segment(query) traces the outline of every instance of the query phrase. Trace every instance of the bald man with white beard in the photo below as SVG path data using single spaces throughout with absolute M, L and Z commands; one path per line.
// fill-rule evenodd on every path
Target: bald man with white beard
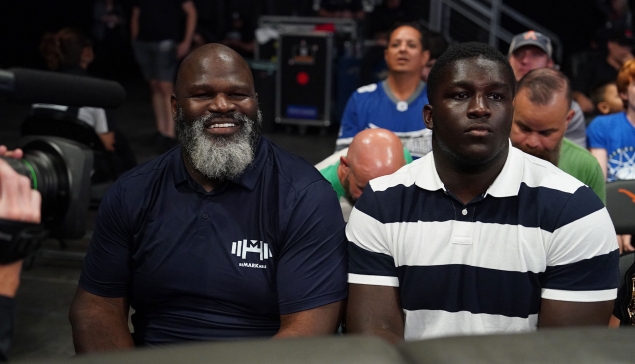
M 138 346 L 154 346 L 185 341 L 206 341 L 261 337 L 290 337 L 324 335 L 335 332 L 343 314 L 343 300 L 347 298 L 346 265 L 347 251 L 343 222 L 333 189 L 310 164 L 278 147 L 260 134 L 261 119 L 251 71 L 245 61 L 233 50 L 220 44 L 209 44 L 198 48 L 186 57 L 179 67 L 172 108 L 181 145 L 118 178 L 103 200 L 70 314 L 76 353 L 118 350 Z M 127 327 L 129 306 L 135 310 L 132 319 L 134 334 Z

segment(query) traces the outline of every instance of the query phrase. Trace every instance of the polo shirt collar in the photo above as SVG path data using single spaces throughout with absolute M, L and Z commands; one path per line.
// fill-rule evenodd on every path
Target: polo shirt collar
M 258 181 L 267 159 L 267 150 L 268 142 L 264 137 L 259 137 L 255 151 L 254 159 L 252 162 L 240 176 L 239 176 L 229 181 L 246 188 L 251 191 L 254 190 Z M 197 184 L 188 173 L 182 156 L 182 148 L 180 145 L 172 151 L 172 166 L 175 186 L 179 185 L 190 180 L 195 184 Z
M 513 147 L 509 141 L 509 152 L 505 163 L 502 170 L 495 180 L 486 191 L 485 196 L 490 195 L 494 197 L 505 197 L 516 196 L 519 190 L 522 177 L 523 160 L 521 151 Z M 438 174 L 432 152 L 422 159 L 422 165 L 416 177 L 415 184 L 420 188 L 431 191 L 436 191 L 441 189 L 446 190 Z

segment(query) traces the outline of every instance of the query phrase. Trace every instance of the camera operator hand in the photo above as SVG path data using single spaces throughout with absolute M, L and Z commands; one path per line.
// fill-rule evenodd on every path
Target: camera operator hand
M 28 178 L 16 173 L 5 160 L 0 160 L 0 219 L 34 223 L 40 223 L 41 195 L 36 191 L 31 189 L 31 183 Z M 14 304 L 13 299 L 19 285 L 22 260 L 8 264 L 0 266 L 0 361 L 6 361 L 6 354 L 9 348 L 11 334 L 13 327 Z M 5 146 L 0 146 L 0 156 L 20 158 L 24 155 L 20 148 L 9 152 Z
M 0 219 L 35 223 L 39 223 L 40 219 L 41 197 L 39 192 L 31 189 L 31 184 L 28 178 L 17 173 L 3 160 L 0 160 Z M 0 265 L 0 295 L 11 297 L 15 296 L 19 283 L 19 278 L 22 262 L 21 260 L 13 263 L 5 265 Z M 19 149 L 9 152 L 5 146 L 0 146 L 0 155 L 21 158 L 24 153 Z

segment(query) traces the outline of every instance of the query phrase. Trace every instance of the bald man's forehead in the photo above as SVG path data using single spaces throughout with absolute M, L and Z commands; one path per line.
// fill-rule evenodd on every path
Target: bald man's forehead
M 182 92 L 183 88 L 187 88 L 207 86 L 212 86 L 221 82 L 230 83 L 236 86 L 250 90 L 251 93 L 255 93 L 252 73 L 248 65 L 238 54 L 234 54 L 220 50 L 210 49 L 206 52 L 202 52 L 188 59 L 182 63 L 177 74 L 176 87 L 176 93 Z

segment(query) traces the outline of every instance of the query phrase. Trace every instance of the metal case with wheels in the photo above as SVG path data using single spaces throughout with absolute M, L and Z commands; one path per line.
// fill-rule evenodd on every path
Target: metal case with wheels
M 281 33 L 278 50 L 278 68 L 276 88 L 276 123 L 328 127 L 331 123 L 331 107 L 332 55 L 333 40 L 332 33 L 326 32 L 309 32 L 305 33 Z

